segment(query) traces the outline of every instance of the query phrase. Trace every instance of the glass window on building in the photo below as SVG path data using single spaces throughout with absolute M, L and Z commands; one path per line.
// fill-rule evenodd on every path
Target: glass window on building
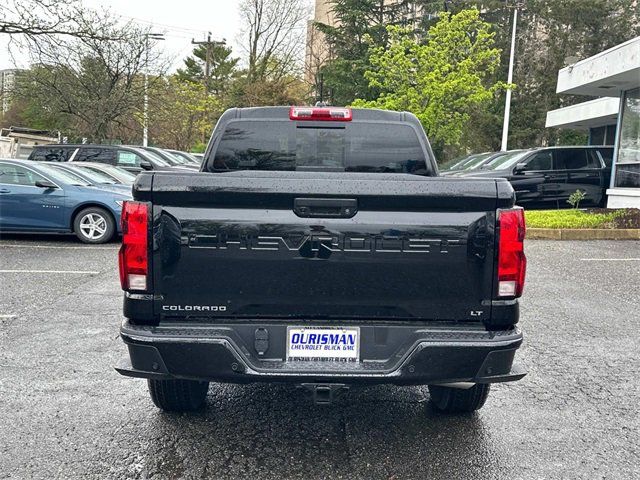
M 595 127 L 590 129 L 590 134 L 589 145 L 604 145 L 605 143 L 606 130 L 606 126 L 599 127 Z
M 614 125 L 608 125 L 606 128 L 605 138 L 604 145 L 609 145 L 613 146 L 615 143 L 615 136 L 617 127 L 614 123 Z
M 621 187 L 640 188 L 640 88 L 625 92 L 623 101 L 616 168 L 615 187 Z
M 597 127 L 590 128 L 590 136 L 589 145 L 614 145 L 615 139 L 616 126 L 615 124 L 609 125 Z

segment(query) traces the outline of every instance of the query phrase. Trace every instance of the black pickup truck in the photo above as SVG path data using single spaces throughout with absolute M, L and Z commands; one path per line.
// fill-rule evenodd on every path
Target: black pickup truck
M 315 107 L 266 107 L 227 110 L 216 125 L 200 172 L 143 172 L 135 181 L 133 202 L 126 202 L 123 211 L 123 241 L 119 258 L 125 317 L 120 333 L 130 353 L 116 369 L 125 376 L 147 378 L 151 398 L 158 407 L 168 411 L 193 410 L 203 405 L 210 382 L 290 382 L 310 389 L 317 404 L 331 403 L 336 394 L 354 384 L 428 385 L 432 404 L 443 412 L 466 412 L 480 409 L 488 396 L 490 383 L 520 380 L 526 373 L 513 362 L 523 337 L 517 325 L 526 264 L 523 245 L 525 231 L 523 210 L 514 206 L 514 191 L 505 179 L 440 178 L 431 148 L 416 116 L 405 112 Z

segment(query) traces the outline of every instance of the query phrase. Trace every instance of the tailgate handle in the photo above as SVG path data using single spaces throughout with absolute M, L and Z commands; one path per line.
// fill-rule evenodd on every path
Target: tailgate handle
M 315 198 L 296 198 L 294 201 L 294 212 L 297 216 L 305 218 L 352 218 L 357 212 L 357 199 L 351 199 Z

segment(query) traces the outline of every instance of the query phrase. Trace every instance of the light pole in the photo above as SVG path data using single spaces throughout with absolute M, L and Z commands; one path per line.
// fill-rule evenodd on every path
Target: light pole
M 145 67 L 144 80 L 144 98 L 143 121 L 143 145 L 144 147 L 148 146 L 148 78 L 149 48 L 149 39 L 158 40 L 164 40 L 163 34 L 159 33 L 147 33 L 145 36 L 145 62 L 144 69 Z
M 517 26 L 518 9 L 523 6 L 523 1 L 516 1 L 514 5 L 514 10 L 512 32 L 510 56 L 508 74 L 508 84 L 511 84 L 513 79 L 513 73 L 515 50 L 515 45 Z M 504 117 L 501 147 L 501 151 L 507 151 L 509 126 L 511 97 L 511 89 L 509 86 L 506 92 Z

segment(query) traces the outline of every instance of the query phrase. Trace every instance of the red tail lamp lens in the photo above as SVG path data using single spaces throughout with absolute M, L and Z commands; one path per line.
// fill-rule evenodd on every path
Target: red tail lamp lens
M 526 230 L 524 212 L 522 208 L 518 207 L 513 209 L 499 211 L 499 234 L 498 257 L 498 297 L 518 297 L 522 295 L 525 281 L 526 267 L 526 257 L 524 251 L 524 241 Z
M 119 253 L 119 264 L 121 285 L 124 290 L 147 290 L 148 273 L 148 204 L 134 201 L 124 201 L 121 220 L 123 236 L 122 243 Z

